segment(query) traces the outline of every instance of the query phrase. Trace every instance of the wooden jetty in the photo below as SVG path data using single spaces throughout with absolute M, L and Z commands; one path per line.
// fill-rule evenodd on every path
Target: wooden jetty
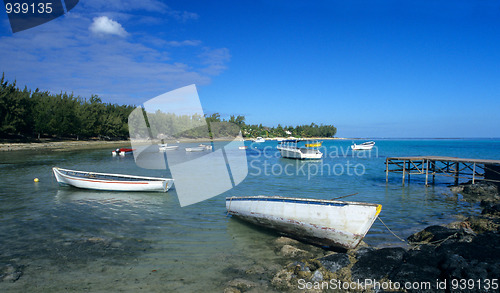
M 406 175 L 408 175 L 408 180 L 410 180 L 410 175 L 418 174 L 425 175 L 425 184 L 428 185 L 429 175 L 432 175 L 432 182 L 434 183 L 436 175 L 441 176 L 454 177 L 456 186 L 461 178 L 471 180 L 473 184 L 477 180 L 496 182 L 500 182 L 500 160 L 469 159 L 463 158 L 440 156 L 415 156 L 413 157 L 390 157 L 386 158 L 386 182 L 388 182 L 388 177 L 390 172 L 397 173 L 402 173 L 402 184 L 405 184 Z

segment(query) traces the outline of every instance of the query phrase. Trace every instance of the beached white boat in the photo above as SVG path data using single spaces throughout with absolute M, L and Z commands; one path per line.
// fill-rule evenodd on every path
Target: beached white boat
M 53 167 L 53 172 L 58 183 L 62 185 L 69 185 L 80 188 L 97 190 L 120 191 L 156 191 L 167 192 L 171 187 L 173 183 L 173 179 L 150 177 L 117 174 L 99 173 L 64 169 L 56 167 Z
M 254 141 L 253 139 L 253 142 L 260 143 L 264 143 L 266 140 L 265 139 L 261 137 L 257 137 Z
M 351 147 L 352 150 L 370 150 L 374 147 L 375 143 L 374 141 L 368 141 L 370 142 L 365 142 L 358 145 L 358 144 L 353 143 L 353 145 Z
M 283 158 L 300 159 L 322 159 L 323 153 L 319 151 L 318 147 L 321 146 L 321 143 L 317 142 L 307 144 L 303 147 L 299 147 L 300 140 L 283 140 L 277 147 L 280 153 Z
M 164 152 L 173 150 L 177 150 L 179 147 L 180 146 L 173 145 L 163 144 L 159 144 L 159 150 L 160 152 Z
M 378 204 L 342 201 L 283 197 L 275 196 L 251 196 L 247 197 L 226 197 L 226 207 L 229 214 L 258 225 L 277 230 L 287 235 L 313 243 L 325 246 L 349 249 L 355 248 L 364 237 L 381 211 L 382 206 Z

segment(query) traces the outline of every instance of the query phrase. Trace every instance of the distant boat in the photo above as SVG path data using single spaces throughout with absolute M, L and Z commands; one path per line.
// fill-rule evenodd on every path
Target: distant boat
M 354 143 L 353 144 L 351 147 L 352 150 L 371 150 L 375 144 L 375 142 L 373 141 L 368 141 L 370 142 L 365 142 L 361 144 L 358 145 Z
M 293 140 L 283 140 L 277 147 L 280 153 L 283 158 L 300 159 L 322 159 L 323 153 L 318 150 L 317 147 L 321 146 L 321 142 L 314 142 L 305 144 L 305 147 L 299 147 L 300 140 L 295 139 Z M 312 147 L 308 147 L 308 145 L 312 145 Z
M 253 142 L 260 143 L 264 143 L 266 140 L 265 139 L 261 137 L 257 137 L 254 141 L 253 139 Z
M 243 150 L 249 149 L 248 148 L 248 146 L 239 146 L 238 149 Z
M 62 185 L 68 185 L 80 188 L 97 190 L 120 191 L 156 191 L 167 192 L 171 187 L 174 179 L 126 175 L 118 174 L 98 173 L 92 172 L 71 170 L 53 167 L 53 172 L 58 183 Z
M 382 206 L 377 204 L 341 201 L 284 197 L 274 196 L 251 196 L 247 197 L 226 197 L 226 207 L 229 214 L 258 225 L 273 229 L 296 238 L 302 239 L 309 242 L 325 246 L 349 249 L 355 248 L 364 237 L 381 211 Z
M 176 150 L 180 147 L 175 145 L 171 146 L 173 145 L 163 144 L 159 144 L 159 150 L 160 152 L 164 152 L 172 150 Z
M 112 155 L 114 156 L 121 155 L 119 156 L 124 156 L 129 153 L 131 153 L 136 149 L 126 148 L 119 148 L 117 149 L 113 151 L 112 150 Z
M 199 147 L 204 147 L 206 151 L 207 150 L 212 150 L 213 147 L 210 145 L 208 145 L 200 144 Z
M 185 148 L 185 151 L 188 152 L 201 152 L 206 150 L 206 148 L 204 147 L 193 147 L 189 148 Z

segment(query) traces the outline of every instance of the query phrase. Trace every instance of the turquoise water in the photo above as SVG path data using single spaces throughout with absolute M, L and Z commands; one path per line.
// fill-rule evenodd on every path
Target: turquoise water
M 0 282 L 0 292 L 39 291 L 63 292 L 72 291 L 104 291 L 193 292 L 198 291 L 221 292 L 229 280 L 244 276 L 245 270 L 281 263 L 271 244 L 277 235 L 226 217 L 225 196 L 270 195 L 328 199 L 357 193 L 345 199 L 383 204 L 381 218 L 396 234 L 405 237 L 429 225 L 454 221 L 458 216 L 478 213 L 478 206 L 451 199 L 447 186 L 453 179 L 437 177 L 437 185 L 424 187 L 424 176 L 412 176 L 410 184 L 401 187 L 401 175 L 390 175 L 389 184 L 385 182 L 385 157 L 391 156 L 436 155 L 491 159 L 500 159 L 500 140 L 376 140 L 376 148 L 372 152 L 354 153 L 348 150 L 352 141 L 324 141 L 325 158 L 320 161 L 304 162 L 280 158 L 273 142 L 252 145 L 248 151 L 249 175 L 241 184 L 221 195 L 181 209 L 174 189 L 165 193 L 129 193 L 97 192 L 57 186 L 50 169 L 55 166 L 71 169 L 153 176 L 168 176 L 168 171 L 148 170 L 137 167 L 132 156 L 111 158 L 110 149 L 60 152 L 0 152 L 0 276 L 4 266 L 11 265 L 23 271 L 23 275 L 15 282 Z M 374 246 L 402 245 L 381 223 L 376 221 L 364 240 Z M 41 182 L 32 182 L 36 176 Z

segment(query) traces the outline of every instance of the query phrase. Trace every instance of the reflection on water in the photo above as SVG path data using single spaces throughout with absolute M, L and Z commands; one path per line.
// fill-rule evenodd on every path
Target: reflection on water
M 345 199 L 383 204 L 381 217 L 395 233 L 404 238 L 428 225 L 453 221 L 457 214 L 467 215 L 478 211 L 476 206 L 450 199 L 446 179 L 438 179 L 440 184 L 425 188 L 423 179 L 413 175 L 411 183 L 402 188 L 399 176 L 390 176 L 389 184 L 385 183 L 385 156 L 410 155 L 442 155 L 498 159 L 499 142 L 487 141 L 483 142 L 415 141 L 377 141 L 379 158 L 358 158 L 354 156 L 326 157 L 320 162 L 297 162 L 297 167 L 307 171 L 309 166 L 364 164 L 364 174 L 359 176 L 319 173 L 314 176 L 298 172 L 290 175 L 277 172 L 292 161 L 281 159 L 275 148 L 277 142 L 268 142 L 255 146 L 248 145 L 249 175 L 241 184 L 221 195 L 181 209 L 174 189 L 166 193 L 102 192 L 57 186 L 50 169 L 55 166 L 78 170 L 159 177 L 169 177 L 169 171 L 142 169 L 136 166 L 133 157 L 112 157 L 107 150 L 94 150 L 63 152 L 20 152 L 0 153 L 0 274 L 8 265 L 23 273 L 16 282 L 0 282 L 0 292 L 69 291 L 146 291 L 171 292 L 222 291 L 229 280 L 246 275 L 244 271 L 270 266 L 281 261 L 274 251 L 273 242 L 277 234 L 226 217 L 225 196 L 270 195 L 327 199 L 357 193 Z M 372 245 L 398 245 L 398 240 L 377 220 L 364 240 Z M 323 145 L 349 149 L 351 141 L 327 141 Z M 264 164 L 275 166 L 274 173 L 264 174 Z M 32 182 L 35 177 L 40 179 L 39 183 Z

